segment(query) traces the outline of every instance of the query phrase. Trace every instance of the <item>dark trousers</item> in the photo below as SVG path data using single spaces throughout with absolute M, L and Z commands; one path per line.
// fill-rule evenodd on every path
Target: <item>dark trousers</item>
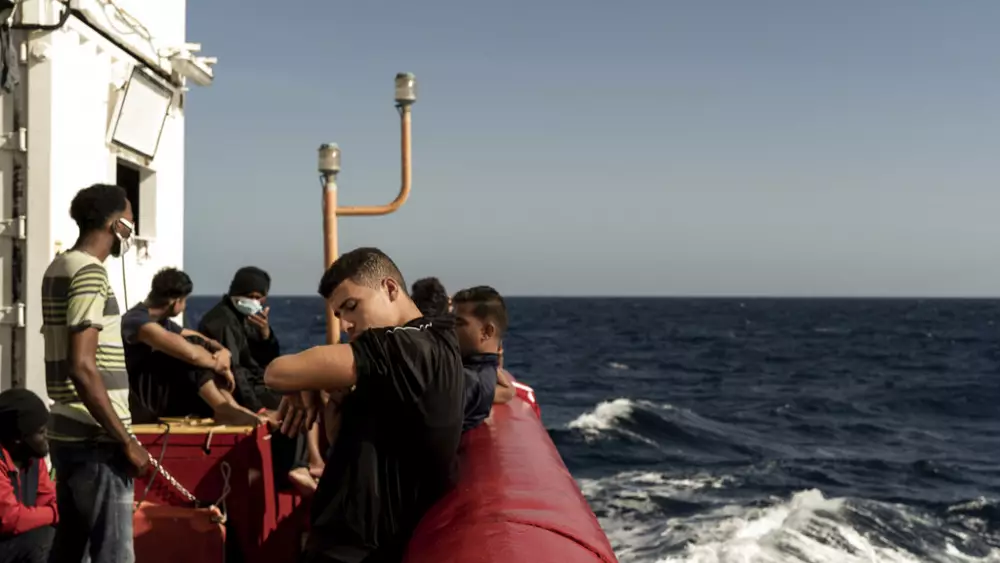
M 11 536 L 0 536 L 0 563 L 47 563 L 56 529 L 51 526 L 45 526 L 36 528 L 23 533 Z
M 84 555 L 90 555 L 90 563 L 134 563 L 133 538 L 133 479 L 126 474 L 127 461 L 120 445 L 103 443 L 69 443 L 52 441 L 50 454 L 56 474 L 56 492 L 60 519 L 53 542 L 49 560 L 52 563 L 76 563 L 84 560 Z
M 161 352 L 154 352 L 146 363 L 134 372 L 130 372 L 130 406 L 133 422 L 138 424 L 155 423 L 161 418 L 184 417 L 210 418 L 214 415 L 210 406 L 200 397 L 199 390 L 206 383 L 214 379 L 215 373 L 210 369 L 197 367 Z M 193 344 L 202 345 L 205 341 L 195 335 L 185 338 Z

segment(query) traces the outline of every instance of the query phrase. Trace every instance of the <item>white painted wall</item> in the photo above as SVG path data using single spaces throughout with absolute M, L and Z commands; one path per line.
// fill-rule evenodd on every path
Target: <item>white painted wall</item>
M 93 183 L 115 183 L 115 165 L 120 149 L 107 143 L 108 129 L 117 101 L 116 86 L 122 86 L 136 61 L 74 17 L 62 29 L 31 40 L 28 68 L 22 71 L 26 79 L 28 131 L 28 258 L 26 284 L 27 327 L 22 331 L 26 342 L 23 380 L 27 387 L 45 397 L 44 352 L 40 331 L 41 323 L 40 289 L 43 272 L 57 252 L 73 246 L 79 231 L 69 216 L 69 205 L 77 191 Z M 155 240 L 148 246 L 148 259 L 131 250 L 122 260 L 111 258 L 106 265 L 122 310 L 146 297 L 153 274 L 164 266 L 183 267 L 184 191 L 184 115 L 175 107 L 166 121 L 154 160 L 144 164 L 156 173 L 155 193 L 142 192 L 143 210 L 155 213 Z M 185 35 L 185 0 L 119 0 L 113 1 L 81 0 L 77 6 L 88 13 L 89 19 L 154 61 L 159 48 L 182 45 Z M 24 8 L 42 14 L 55 3 L 43 0 L 29 0 Z M 128 19 L 111 6 L 116 5 L 139 21 L 140 26 L 128 26 Z M 126 305 L 122 271 L 124 261 L 129 301 Z

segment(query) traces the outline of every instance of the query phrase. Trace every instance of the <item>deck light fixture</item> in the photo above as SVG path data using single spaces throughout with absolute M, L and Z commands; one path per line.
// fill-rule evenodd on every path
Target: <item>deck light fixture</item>
M 411 105 L 417 100 L 417 83 L 415 75 L 411 73 L 397 73 L 395 80 L 395 100 L 398 106 L 402 107 Z
M 340 171 L 340 159 L 341 153 L 339 147 L 336 143 L 329 143 L 319 146 L 318 165 L 318 170 L 324 176 L 336 176 Z

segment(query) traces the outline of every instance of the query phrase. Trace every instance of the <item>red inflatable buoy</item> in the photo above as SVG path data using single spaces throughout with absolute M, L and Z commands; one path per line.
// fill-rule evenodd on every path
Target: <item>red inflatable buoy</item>
M 518 397 L 508 404 L 495 406 L 489 419 L 463 436 L 460 479 L 456 487 L 426 514 L 411 539 L 404 563 L 476 562 L 491 563 L 529 562 L 586 563 L 617 561 L 606 536 L 572 476 L 567 469 L 539 418 L 533 390 L 518 383 Z

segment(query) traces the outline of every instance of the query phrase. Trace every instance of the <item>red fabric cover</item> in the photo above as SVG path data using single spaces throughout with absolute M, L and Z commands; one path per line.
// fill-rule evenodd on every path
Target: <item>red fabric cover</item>
M 426 514 L 412 537 L 404 563 L 437 563 L 442 561 L 481 562 L 554 561 L 560 563 L 617 562 L 607 538 L 531 405 L 519 397 L 504 405 L 495 405 L 491 417 L 463 437 L 461 455 L 461 471 L 458 485 Z
M 217 563 L 225 560 L 225 545 L 226 531 L 218 509 L 196 509 L 162 505 L 142 502 L 133 516 L 134 534 L 134 546 L 136 561 L 144 563 Z
M 179 482 L 199 499 L 207 503 L 217 502 L 225 491 L 224 462 L 229 467 L 229 492 L 225 497 L 225 507 L 234 537 L 248 563 L 274 563 L 269 557 L 276 552 L 294 560 L 299 550 L 301 530 L 305 530 L 308 513 L 306 505 L 275 491 L 268 431 L 261 426 L 242 434 L 212 433 L 207 427 L 204 433 L 164 433 L 165 427 L 159 427 L 156 433 L 145 433 L 136 429 L 136 436 L 157 461 L 163 456 L 163 466 Z M 189 508 L 190 506 L 161 475 L 156 475 L 148 495 L 144 496 L 149 478 L 135 479 L 135 497 L 137 502 L 147 501 L 158 504 Z M 174 528 L 167 527 L 153 533 L 163 536 L 155 541 L 184 541 Z

